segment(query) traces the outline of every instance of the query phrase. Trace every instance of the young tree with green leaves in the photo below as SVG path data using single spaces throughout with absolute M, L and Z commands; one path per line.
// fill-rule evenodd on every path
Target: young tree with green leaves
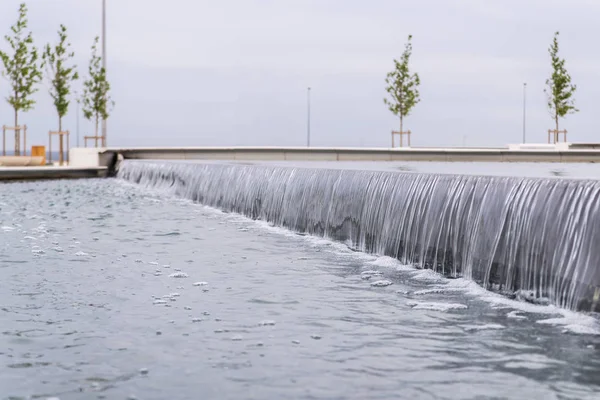
M 106 71 L 102 64 L 102 58 L 98 55 L 97 47 L 99 39 L 97 36 L 92 49 L 92 57 L 89 66 L 89 78 L 84 83 L 84 90 L 82 102 L 84 118 L 95 121 L 95 136 L 98 136 L 98 127 L 100 120 L 106 120 L 109 116 L 108 105 L 113 106 L 114 102 L 109 98 L 110 85 L 107 80 Z
M 78 75 L 75 65 L 69 66 L 69 60 L 74 57 L 74 52 L 68 51 L 71 45 L 67 41 L 67 28 L 61 24 L 58 32 L 59 38 L 58 43 L 53 47 L 49 44 L 47 44 L 42 56 L 43 61 L 42 66 L 46 68 L 46 72 L 47 78 L 50 82 L 50 92 L 58 117 L 58 130 L 62 132 L 62 119 L 68 112 L 70 102 L 69 97 L 71 93 L 71 83 L 78 79 Z
M 19 17 L 16 24 L 11 27 L 12 36 L 6 35 L 5 39 L 8 43 L 12 51 L 12 55 L 0 50 L 0 58 L 4 66 L 3 76 L 7 78 L 10 83 L 11 91 L 7 100 L 14 110 L 14 114 L 15 128 L 19 127 L 19 111 L 26 112 L 32 109 L 35 104 L 35 100 L 31 97 L 37 92 L 36 86 L 42 78 L 38 63 L 38 54 L 33 42 L 32 32 L 25 33 L 28 25 L 26 3 L 21 3 L 19 11 Z M 15 154 L 20 156 L 20 132 L 17 128 L 15 132 Z
M 553 41 L 548 50 L 550 55 L 553 73 L 550 78 L 546 80 L 547 87 L 544 91 L 547 96 L 549 110 L 555 122 L 557 132 L 559 129 L 559 119 L 564 118 L 567 114 L 571 114 L 579 111 L 574 105 L 574 101 L 573 96 L 576 90 L 576 86 L 571 84 L 571 78 L 565 67 L 565 59 L 561 59 L 558 54 L 559 50 L 558 37 L 560 32 L 556 31 L 554 36 Z
M 412 35 L 409 35 L 407 44 L 405 45 L 405 49 L 401 57 L 400 61 L 394 59 L 395 69 L 387 74 L 386 81 L 387 85 L 386 89 L 391 99 L 384 98 L 384 102 L 392 113 L 398 116 L 400 120 L 400 132 L 403 132 L 403 119 L 408 116 L 414 107 L 420 100 L 420 95 L 418 89 L 420 83 L 420 79 L 417 73 L 411 74 L 409 67 L 409 63 L 412 52 Z

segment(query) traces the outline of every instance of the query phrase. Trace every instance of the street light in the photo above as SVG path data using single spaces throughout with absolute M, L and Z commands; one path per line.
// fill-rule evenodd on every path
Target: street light
M 307 147 L 310 147 L 310 93 L 311 89 L 312 88 L 308 87 L 307 94 Z
M 102 64 L 105 71 L 106 71 L 106 0 L 102 0 Z M 102 131 L 102 137 L 103 147 L 106 147 L 107 125 L 106 119 L 103 118 L 101 127 Z
M 523 144 L 526 143 L 526 91 L 527 83 L 524 83 L 523 86 Z

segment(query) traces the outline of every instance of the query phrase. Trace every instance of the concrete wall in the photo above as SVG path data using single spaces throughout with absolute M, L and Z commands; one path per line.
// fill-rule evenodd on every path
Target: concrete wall
M 97 167 L 82 168 L 68 167 L 54 167 L 42 166 L 40 167 L 0 167 L 0 182 L 7 181 L 45 180 L 58 179 L 71 179 L 94 178 L 102 178 L 107 176 L 107 168 Z
M 100 166 L 110 166 L 115 160 L 114 154 L 120 154 L 126 159 L 181 160 L 212 160 L 303 161 L 423 161 L 458 162 L 600 162 L 600 149 L 587 147 L 583 148 L 572 147 L 561 144 L 561 146 L 535 145 L 518 148 L 411 148 L 392 149 L 386 148 L 318 148 L 292 147 L 227 147 L 135 148 L 74 148 L 70 150 L 71 166 L 83 167 Z

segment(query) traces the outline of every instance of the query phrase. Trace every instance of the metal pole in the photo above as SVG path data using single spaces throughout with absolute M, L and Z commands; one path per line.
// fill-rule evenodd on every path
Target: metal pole
M 526 142 L 526 91 L 527 83 L 524 83 L 523 86 L 523 144 L 527 143 Z
M 79 113 L 80 115 L 80 102 L 78 98 L 77 102 L 77 106 L 76 125 L 76 139 L 77 147 L 80 147 L 80 118 Z
M 107 67 L 106 54 L 106 0 L 102 0 L 102 65 L 105 71 Z M 101 126 L 103 139 L 102 141 L 103 146 L 106 146 L 107 136 L 107 122 L 103 117 Z
M 307 147 L 310 147 L 310 100 L 310 93 L 311 89 L 312 88 L 308 87 L 307 94 Z

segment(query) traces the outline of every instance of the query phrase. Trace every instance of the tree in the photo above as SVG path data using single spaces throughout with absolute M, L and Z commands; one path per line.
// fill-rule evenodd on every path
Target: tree
M 557 132 L 559 129 L 559 118 L 564 118 L 567 114 L 571 114 L 580 111 L 574 105 L 574 101 L 573 96 L 576 90 L 576 86 L 571 84 L 571 78 L 565 67 L 565 60 L 560 58 L 558 54 L 559 50 L 558 37 L 560 32 L 556 31 L 554 36 L 553 41 L 548 50 L 550 55 L 553 72 L 550 78 L 546 80 L 547 88 L 543 91 L 547 94 L 549 110 L 555 122 Z
M 67 28 L 61 24 L 58 32 L 59 38 L 59 42 L 53 47 L 49 44 L 46 45 L 45 50 L 42 56 L 43 62 L 42 66 L 46 68 L 47 77 L 50 82 L 51 86 L 49 91 L 54 103 L 58 117 L 58 127 L 60 132 L 62 132 L 62 118 L 67 114 L 70 103 L 69 96 L 71 93 L 71 83 L 79 78 L 76 70 L 76 66 L 67 66 L 68 61 L 74 57 L 74 53 L 68 51 L 70 45 L 67 41 Z
M 38 64 L 38 53 L 33 43 L 32 32 L 25 34 L 28 24 L 26 3 L 21 3 L 19 11 L 19 17 L 17 23 L 11 27 L 13 36 L 6 35 L 5 39 L 9 44 L 14 54 L 10 55 L 3 51 L 0 51 L 0 57 L 4 66 L 3 76 L 9 80 L 11 87 L 11 94 L 6 100 L 14 108 L 15 128 L 19 127 L 18 122 L 19 111 L 27 112 L 33 108 L 35 101 L 32 97 L 37 91 L 36 85 L 41 79 L 41 74 Z M 20 156 L 20 146 L 19 129 L 15 130 L 15 154 Z
M 84 90 L 82 102 L 84 117 L 89 120 L 94 120 L 95 124 L 95 136 L 98 136 L 98 126 L 101 119 L 106 120 L 109 116 L 108 106 L 114 104 L 109 96 L 110 86 L 106 76 L 106 70 L 102 65 L 102 58 L 97 55 L 97 47 L 99 38 L 96 36 L 92 50 L 92 57 L 89 66 L 89 79 L 84 82 Z
M 412 51 L 412 35 L 409 35 L 407 44 L 405 45 L 405 49 L 401 57 L 400 61 L 394 59 L 395 69 L 387 74 L 386 83 L 389 85 L 385 88 L 392 99 L 385 98 L 384 102 L 392 113 L 398 116 L 400 120 L 400 132 L 403 132 L 403 121 L 404 117 L 408 116 L 414 107 L 420 100 L 420 95 L 418 89 L 420 83 L 420 79 L 417 73 L 411 74 L 409 68 L 409 62 Z

